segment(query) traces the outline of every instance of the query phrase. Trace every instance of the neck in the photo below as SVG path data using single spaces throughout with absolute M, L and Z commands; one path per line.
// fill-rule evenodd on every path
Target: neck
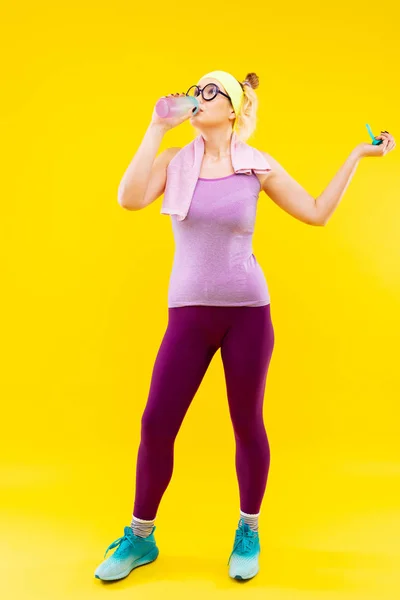
M 214 127 L 213 130 L 201 133 L 204 143 L 204 156 L 205 156 L 212 160 L 219 160 L 231 156 L 231 147 L 232 129 L 217 130 Z

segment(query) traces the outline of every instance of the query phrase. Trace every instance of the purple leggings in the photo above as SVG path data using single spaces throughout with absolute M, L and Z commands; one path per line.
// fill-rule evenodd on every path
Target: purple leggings
M 155 519 L 159 504 L 172 476 L 173 466 L 174 442 L 186 413 L 197 391 L 215 352 L 220 348 L 224 369 L 230 416 L 233 424 L 236 446 L 236 466 L 240 495 L 240 510 L 253 514 L 259 513 L 266 486 L 270 461 L 269 444 L 263 420 L 263 402 L 267 373 L 274 344 L 274 331 L 271 319 L 270 304 L 260 306 L 214 306 L 192 305 L 168 308 L 168 324 L 154 364 L 148 399 L 141 421 L 141 439 L 138 451 L 136 477 L 136 491 L 133 513 L 135 517 L 147 520 Z

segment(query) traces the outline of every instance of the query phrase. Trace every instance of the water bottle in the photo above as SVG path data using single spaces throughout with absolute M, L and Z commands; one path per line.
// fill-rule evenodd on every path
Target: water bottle
M 193 96 L 180 95 L 182 96 L 175 96 L 161 97 L 157 102 L 155 108 L 157 114 L 160 118 L 175 117 L 180 117 L 187 113 L 190 108 L 193 107 L 193 116 L 199 111 L 199 103 L 197 98 Z

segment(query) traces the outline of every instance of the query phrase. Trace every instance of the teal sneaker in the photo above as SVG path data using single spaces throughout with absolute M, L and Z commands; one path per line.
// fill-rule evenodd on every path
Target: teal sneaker
M 228 561 L 228 565 L 230 565 L 229 576 L 236 579 L 248 579 L 254 577 L 259 570 L 258 558 L 260 553 L 260 545 L 258 532 L 252 530 L 246 522 L 241 518 L 239 521 L 238 529 L 236 530 L 233 550 Z
M 130 526 L 124 526 L 124 535 L 112 542 L 105 552 L 105 557 L 110 549 L 117 547 L 116 551 L 99 565 L 96 569 L 94 574 L 96 578 L 104 580 L 117 580 L 125 577 L 136 567 L 152 562 L 157 558 L 159 551 L 154 536 L 154 532 L 157 526 L 154 526 L 150 535 L 146 537 L 135 536 Z

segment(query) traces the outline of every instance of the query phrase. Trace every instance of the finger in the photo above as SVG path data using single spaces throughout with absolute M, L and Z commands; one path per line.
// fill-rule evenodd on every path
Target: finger
M 377 136 L 377 138 L 382 140 L 380 144 L 376 144 L 376 147 L 382 152 L 384 152 L 387 144 L 387 139 L 386 139 L 381 136 Z
M 383 136 L 391 141 L 395 139 L 394 138 L 389 132 L 381 132 L 382 136 Z
M 382 135 L 376 136 L 375 135 L 375 139 L 382 140 L 381 144 L 378 145 L 382 148 L 384 143 L 385 144 L 387 144 L 389 140 L 390 141 L 386 134 L 382 133 L 380 134 Z

